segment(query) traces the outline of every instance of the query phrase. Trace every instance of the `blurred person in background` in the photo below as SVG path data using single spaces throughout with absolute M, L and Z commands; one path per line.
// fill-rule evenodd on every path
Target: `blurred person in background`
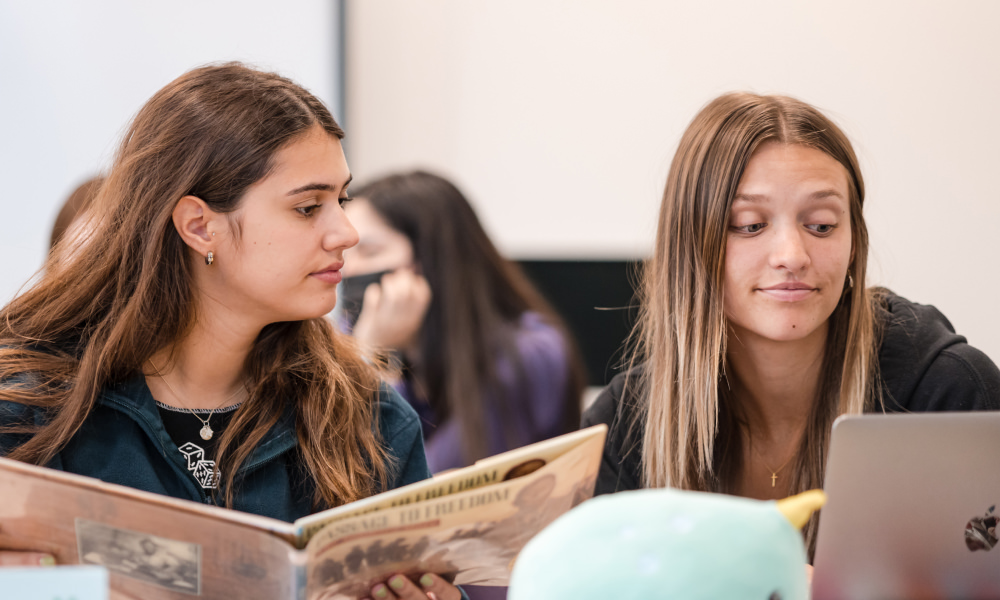
M 87 180 L 74 189 L 62 206 L 54 222 L 50 237 L 50 251 L 54 248 L 63 238 L 76 233 L 77 221 L 88 208 L 104 183 L 104 176 L 96 176 Z
M 465 466 L 478 459 L 578 429 L 584 375 L 578 353 L 562 322 L 516 265 L 502 258 L 483 228 L 469 202 L 451 182 L 433 174 L 419 171 L 380 178 L 357 190 L 346 210 L 360 237 L 359 245 L 346 251 L 341 318 L 363 344 L 393 353 L 402 364 L 401 379 L 394 385 L 421 415 L 429 464 L 433 472 Z

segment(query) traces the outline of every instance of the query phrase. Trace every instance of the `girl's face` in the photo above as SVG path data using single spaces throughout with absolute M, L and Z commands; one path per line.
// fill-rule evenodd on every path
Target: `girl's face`
M 339 140 L 317 126 L 275 154 L 274 169 L 269 175 L 249 187 L 232 218 L 220 220 L 228 224 L 215 238 L 219 244 L 213 266 L 197 265 L 207 279 L 205 292 L 230 309 L 261 323 L 301 320 L 319 317 L 328 313 L 336 304 L 336 291 L 344 261 L 344 251 L 358 242 L 358 235 L 344 213 L 341 203 L 346 197 L 351 175 Z
M 344 275 L 350 277 L 384 271 L 393 271 L 413 264 L 414 256 L 412 243 L 404 234 L 390 226 L 364 198 L 359 198 L 347 206 L 345 210 L 351 222 L 356 228 L 360 236 L 360 243 L 345 254 L 347 262 L 344 268 Z
M 727 239 L 724 284 L 724 308 L 730 329 L 742 343 L 756 338 L 777 341 L 791 341 L 826 335 L 826 324 L 843 293 L 853 250 L 850 224 L 848 174 L 841 164 L 822 151 L 804 146 L 770 142 L 761 146 L 751 158 L 740 182 L 732 208 Z

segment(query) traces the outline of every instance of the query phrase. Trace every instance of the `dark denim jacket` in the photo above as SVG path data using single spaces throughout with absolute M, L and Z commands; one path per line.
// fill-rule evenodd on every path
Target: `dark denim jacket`
M 141 375 L 106 389 L 79 431 L 48 466 L 54 468 L 173 497 L 202 502 L 213 501 L 194 478 L 164 427 L 152 396 Z M 288 410 L 275 426 L 268 432 L 239 470 L 234 506 L 237 510 L 289 521 L 311 514 L 314 485 L 297 456 L 294 411 Z M 415 411 L 390 388 L 382 386 L 379 393 L 379 427 L 383 440 L 393 461 L 388 490 L 431 477 L 425 456 L 420 425 Z M 0 401 L 0 426 L 21 422 L 42 423 L 41 411 L 16 403 Z M 0 435 L 0 455 L 4 455 L 21 441 L 10 435 Z

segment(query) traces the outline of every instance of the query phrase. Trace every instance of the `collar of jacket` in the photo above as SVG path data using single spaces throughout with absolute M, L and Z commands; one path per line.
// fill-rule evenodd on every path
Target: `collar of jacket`
M 99 396 L 98 403 L 123 413 L 136 421 L 153 441 L 157 443 L 161 452 L 167 456 L 167 448 L 173 448 L 175 444 L 166 431 L 154 399 L 142 374 L 138 373 L 126 380 L 110 387 L 105 393 Z M 275 424 L 265 435 L 236 473 L 242 476 L 297 446 L 294 409 L 288 406 Z

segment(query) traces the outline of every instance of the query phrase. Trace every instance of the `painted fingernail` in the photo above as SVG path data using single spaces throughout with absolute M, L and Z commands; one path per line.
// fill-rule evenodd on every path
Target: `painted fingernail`
M 39 566 L 48 567 L 55 566 L 56 564 L 54 557 L 46 555 L 39 559 Z
M 395 589 L 399 590 L 403 588 L 405 584 L 404 578 L 400 575 L 398 575 L 389 580 L 390 586 Z
M 432 576 L 429 574 L 425 574 L 420 578 L 420 582 L 423 587 L 431 587 L 434 582 Z
M 373 595 L 377 598 L 383 598 L 387 597 L 388 593 L 387 589 L 384 585 L 380 584 L 373 589 Z

